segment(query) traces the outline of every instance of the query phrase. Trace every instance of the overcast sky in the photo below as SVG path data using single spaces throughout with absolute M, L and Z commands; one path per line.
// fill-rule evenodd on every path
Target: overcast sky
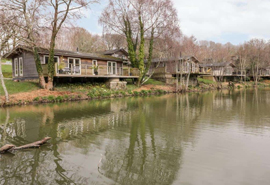
M 189 36 L 193 35 L 200 40 L 210 40 L 223 43 L 231 42 L 233 44 L 238 44 L 253 38 L 259 38 L 270 39 L 270 0 L 172 0 L 174 3 L 179 15 L 181 29 L 184 34 Z M 92 33 L 102 34 L 102 29 L 98 24 L 98 18 L 103 9 L 107 4 L 109 0 L 101 0 L 101 3 L 93 6 L 90 12 L 85 13 L 86 17 L 79 22 L 79 25 L 87 29 Z

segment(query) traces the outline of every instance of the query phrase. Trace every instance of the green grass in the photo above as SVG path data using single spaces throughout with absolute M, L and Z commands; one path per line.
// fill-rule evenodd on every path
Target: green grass
M 27 92 L 35 90 L 38 90 L 39 88 L 38 83 L 34 82 L 15 82 L 11 80 L 5 80 L 5 84 L 9 93 L 9 94 L 13 94 L 23 92 Z M 2 96 L 4 93 L 2 86 L 1 84 L 0 87 L 0 92 Z
M 200 83 L 209 84 L 214 84 L 215 82 L 214 81 L 201 78 L 198 78 L 198 82 Z
M 55 90 L 60 91 L 66 91 L 75 92 L 86 93 L 90 90 L 95 89 L 107 89 L 106 85 L 103 83 L 59 83 L 55 88 Z
M 145 83 L 143 84 L 146 85 L 165 85 L 165 83 L 163 82 L 152 79 L 150 79 Z
M 2 69 L 3 75 L 5 78 L 12 78 L 12 66 L 10 65 L 2 65 Z

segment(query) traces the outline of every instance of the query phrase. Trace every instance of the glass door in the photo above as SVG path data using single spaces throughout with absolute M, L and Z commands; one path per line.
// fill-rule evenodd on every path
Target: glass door
M 69 69 L 71 72 L 71 74 L 78 75 L 82 74 L 81 73 L 81 60 L 76 58 L 69 58 L 69 63 L 68 67 L 69 65 Z
M 112 75 L 116 75 L 117 73 L 117 63 L 115 62 L 108 62 L 107 66 L 108 70 L 107 68 L 108 74 Z

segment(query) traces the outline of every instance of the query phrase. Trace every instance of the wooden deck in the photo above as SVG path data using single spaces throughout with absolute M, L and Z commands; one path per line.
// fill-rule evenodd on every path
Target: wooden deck
M 68 74 L 56 74 L 55 77 L 60 78 L 68 77 L 69 78 L 115 78 L 128 79 L 128 78 L 132 79 L 139 78 L 139 76 L 131 76 L 115 75 L 76 75 L 72 74 L 74 75 Z

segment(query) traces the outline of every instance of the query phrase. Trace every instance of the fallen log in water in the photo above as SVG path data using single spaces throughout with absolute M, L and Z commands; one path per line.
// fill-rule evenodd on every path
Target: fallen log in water
M 15 145 L 7 144 L 5 145 L 4 146 L 0 148 L 0 154 L 7 152 L 7 151 L 12 149 L 15 148 Z
M 24 145 L 17 147 L 14 145 L 9 144 L 5 145 L 1 148 L 0 149 L 0 153 L 5 153 L 9 151 L 18 150 L 26 149 L 31 148 L 38 148 L 42 145 L 46 143 L 48 143 L 46 142 L 52 138 L 50 137 L 45 137 L 45 138 L 39 141 L 34 142 L 26 145 Z

